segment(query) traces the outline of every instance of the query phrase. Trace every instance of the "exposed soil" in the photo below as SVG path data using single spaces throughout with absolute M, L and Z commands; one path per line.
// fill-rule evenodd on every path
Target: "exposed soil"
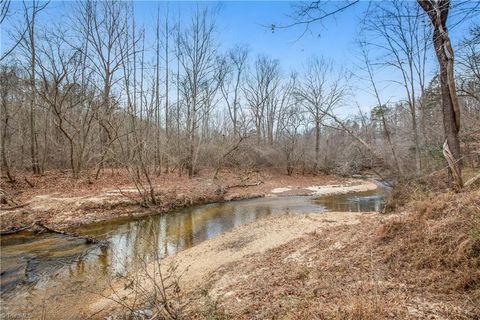
M 132 184 L 126 172 L 119 170 L 105 172 L 97 181 L 89 177 L 75 180 L 68 175 L 57 171 L 38 176 L 27 176 L 17 175 L 17 182 L 13 184 L 2 181 L 1 189 L 5 190 L 15 205 L 2 205 L 2 211 L 0 215 L 0 232 L 5 233 L 34 226 L 36 222 L 58 229 L 66 229 L 101 221 L 142 216 L 167 212 L 176 208 L 208 203 L 266 196 L 274 188 L 286 188 L 291 192 L 306 193 L 315 193 L 315 186 L 312 190 L 304 189 L 313 186 L 333 185 L 337 188 L 330 192 L 344 192 L 342 188 L 350 188 L 356 185 L 364 185 L 366 181 L 330 176 L 289 176 L 264 172 L 223 172 L 217 180 L 210 179 L 214 175 L 207 171 L 192 179 L 172 173 L 160 175 L 154 179 L 155 191 L 160 204 L 146 207 L 141 205 L 138 191 Z

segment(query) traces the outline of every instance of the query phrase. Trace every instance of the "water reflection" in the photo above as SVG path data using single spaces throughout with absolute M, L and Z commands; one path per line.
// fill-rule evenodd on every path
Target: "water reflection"
M 193 246 L 207 239 L 214 237 L 231 229 L 254 221 L 258 219 L 276 214 L 281 214 L 311 212 L 322 212 L 326 209 L 304 197 L 286 197 L 277 199 L 267 198 L 208 205 L 185 209 L 167 215 L 157 216 L 130 222 L 100 224 L 80 229 L 76 231 L 109 241 L 109 248 L 101 253 L 90 255 L 88 259 L 98 265 L 103 265 L 103 269 L 107 272 L 122 273 L 136 266 L 146 258 L 154 256 L 157 249 L 156 256 L 163 257 Z
M 378 212 L 382 210 L 384 206 L 384 194 L 376 191 L 365 191 L 367 192 L 362 192 L 346 194 L 325 196 L 326 197 L 321 197 L 315 200 L 315 202 L 321 205 L 326 207 L 330 211 L 355 212 L 361 212 L 374 211 Z
M 362 211 L 376 209 L 381 206 L 382 195 L 369 193 L 346 196 L 332 196 L 313 201 L 310 197 L 296 196 L 257 199 L 205 205 L 179 210 L 173 213 L 136 220 L 111 222 L 91 225 L 75 230 L 76 232 L 109 241 L 109 247 L 95 247 L 84 244 L 82 240 L 51 234 L 33 235 L 29 233 L 22 233 L 1 238 L 1 288 L 2 294 L 14 288 L 29 288 L 53 286 L 61 278 L 73 278 L 77 282 L 82 281 L 82 277 L 103 277 L 125 272 L 137 267 L 147 259 L 157 256 L 163 257 L 193 246 L 207 239 L 214 237 L 231 229 L 254 221 L 261 218 L 279 214 L 320 213 L 327 210 L 344 211 Z

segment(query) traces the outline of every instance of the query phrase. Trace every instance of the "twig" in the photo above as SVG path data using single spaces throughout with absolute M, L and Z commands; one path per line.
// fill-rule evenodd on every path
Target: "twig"
M 24 179 L 31 188 L 32 186 L 32 188 L 36 186 L 26 178 L 28 177 L 24 177 Z
M 471 178 L 466 182 L 465 181 L 464 187 L 467 187 L 471 185 L 477 181 L 478 180 L 480 180 L 480 173 L 477 174 L 477 175 Z

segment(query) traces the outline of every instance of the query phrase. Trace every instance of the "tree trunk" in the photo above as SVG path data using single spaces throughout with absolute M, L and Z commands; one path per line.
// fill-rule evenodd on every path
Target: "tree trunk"
M 35 71 L 36 59 L 35 36 L 35 26 L 36 10 L 37 10 L 35 2 L 33 2 L 32 10 L 32 14 L 31 21 L 29 21 L 29 43 L 31 52 L 30 71 L 30 104 L 29 115 L 30 137 L 30 149 L 32 166 L 32 170 L 34 174 L 40 174 L 40 169 L 38 159 L 38 149 L 36 132 L 35 123 L 35 117 L 34 112 L 36 100 L 36 87 L 35 89 L 36 82 Z
M 388 129 L 386 120 L 384 114 L 381 115 L 382 121 L 382 123 L 383 131 L 388 143 L 392 154 L 394 159 L 395 164 L 395 168 L 399 174 L 403 173 L 394 147 L 392 142 L 390 133 Z
M 188 167 L 188 174 L 189 178 L 192 178 L 194 174 L 194 148 L 194 142 L 195 136 L 193 131 L 190 135 L 189 147 L 188 152 L 188 159 L 187 163 Z
M 1 149 L 1 172 L 7 176 L 9 182 L 14 182 L 14 178 L 11 173 L 7 158 L 6 151 L 7 144 L 8 126 L 9 118 L 6 99 L 7 94 L 2 92 L 2 112 L 3 116 L 2 123 L 2 131 L 0 147 Z M 6 90 L 5 86 L 3 89 Z
M 169 36 L 168 13 L 168 6 L 167 9 L 167 15 L 165 25 L 165 128 L 166 142 L 166 146 L 168 146 L 170 142 L 170 126 L 171 126 L 170 122 L 169 99 Z M 166 157 L 165 162 L 165 172 L 168 173 L 169 169 L 169 164 L 168 157 Z
M 459 138 L 460 122 L 460 113 L 458 99 L 455 86 L 453 64 L 454 60 L 454 56 L 446 24 L 450 5 L 450 1 L 446 0 L 434 1 L 422 0 L 418 0 L 419 4 L 428 15 L 433 25 L 434 30 L 433 35 L 433 40 L 436 54 L 439 62 L 442 104 L 443 121 L 445 134 L 444 155 L 447 159 L 450 183 L 453 189 L 457 190 L 463 187 L 463 183 L 461 173 L 461 155 Z
M 415 152 L 415 171 L 417 175 L 419 175 L 421 170 L 421 163 L 420 152 L 419 139 L 417 122 L 415 109 L 414 108 L 412 115 L 412 123 L 413 137 Z
M 319 150 L 320 152 L 320 121 L 317 120 L 315 123 L 315 160 L 314 169 L 315 173 L 317 172 L 319 163 L 320 154 Z

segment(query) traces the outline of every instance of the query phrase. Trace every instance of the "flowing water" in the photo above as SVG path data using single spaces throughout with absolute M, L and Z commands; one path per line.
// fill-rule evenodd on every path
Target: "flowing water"
M 154 216 L 133 220 L 108 222 L 90 225 L 75 230 L 75 232 L 108 241 L 108 246 L 87 245 L 84 240 L 50 233 L 36 234 L 25 232 L 1 237 L 1 292 L 3 297 L 31 293 L 40 288 L 54 288 L 59 283 L 68 279 L 72 285 L 77 285 L 80 289 L 88 283 L 87 279 L 110 276 L 133 269 L 156 249 L 160 257 L 170 255 L 237 227 L 264 217 L 283 214 L 314 213 L 320 214 L 327 211 L 379 211 L 383 204 L 383 194 L 380 190 L 342 195 L 326 196 L 316 199 L 306 196 L 298 196 L 270 197 L 197 206 L 176 211 L 168 214 Z

